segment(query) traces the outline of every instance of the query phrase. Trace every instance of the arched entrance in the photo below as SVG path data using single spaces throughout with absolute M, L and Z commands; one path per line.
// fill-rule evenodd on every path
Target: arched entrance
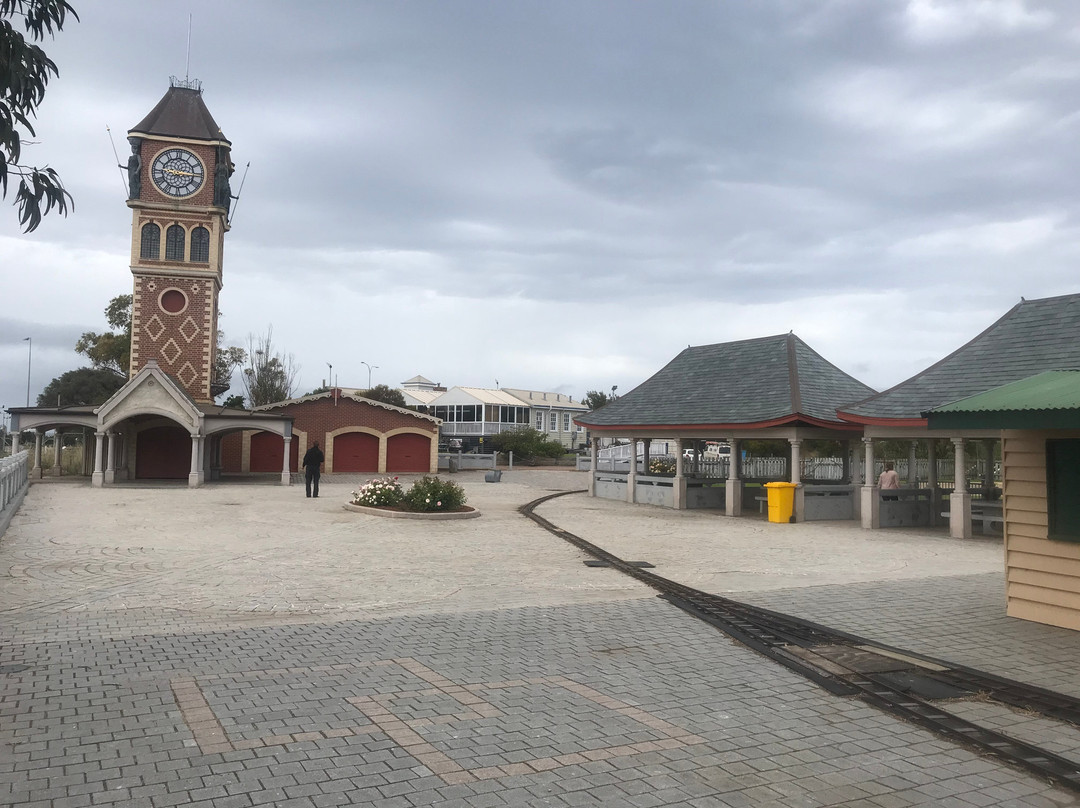
M 136 440 L 136 454 L 135 475 L 137 479 L 188 479 L 191 468 L 191 453 L 192 439 L 189 431 L 177 426 L 158 426 L 139 431 Z
M 333 451 L 333 472 L 378 472 L 379 466 L 379 439 L 374 435 L 358 432 L 349 432 L 334 436 Z
M 386 468 L 387 472 L 416 472 L 425 473 L 430 471 L 431 465 L 431 437 L 412 433 L 403 433 L 387 438 L 387 461 Z

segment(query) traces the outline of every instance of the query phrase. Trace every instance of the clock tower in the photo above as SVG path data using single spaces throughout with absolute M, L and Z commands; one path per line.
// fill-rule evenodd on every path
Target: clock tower
M 218 296 L 221 289 L 224 235 L 229 229 L 231 146 L 206 107 L 199 82 L 173 79 L 164 97 L 145 118 L 127 133 L 132 152 L 128 161 L 129 207 L 132 211 L 131 271 L 134 277 L 130 377 L 136 374 L 152 360 L 198 403 L 210 403 L 216 393 L 213 376 L 218 327 Z

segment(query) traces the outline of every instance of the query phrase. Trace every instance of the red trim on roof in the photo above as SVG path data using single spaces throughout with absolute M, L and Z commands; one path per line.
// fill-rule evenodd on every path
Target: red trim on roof
M 927 427 L 927 419 L 923 418 L 914 419 L 910 418 L 890 418 L 861 416 L 843 412 L 838 410 L 837 413 L 839 417 L 858 425 L 864 425 L 918 427 Z
M 800 414 L 796 414 L 766 421 L 745 423 L 671 424 L 640 424 L 596 425 L 575 419 L 575 423 L 597 431 L 640 430 L 687 430 L 716 430 L 729 431 L 766 428 L 799 422 L 814 426 L 845 431 L 858 431 L 861 427 L 852 424 L 827 421 Z

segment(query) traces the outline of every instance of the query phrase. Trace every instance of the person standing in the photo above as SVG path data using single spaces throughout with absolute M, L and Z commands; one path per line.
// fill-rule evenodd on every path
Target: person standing
M 882 490 L 894 490 L 900 488 L 898 474 L 894 469 L 894 464 L 886 461 L 883 472 L 879 475 L 878 487 Z M 882 500 L 898 500 L 898 496 L 894 495 L 882 496 Z
M 318 441 L 315 441 L 305 454 L 302 463 L 305 470 L 306 497 L 318 497 L 319 491 L 320 467 L 324 460 L 324 455 L 319 446 Z

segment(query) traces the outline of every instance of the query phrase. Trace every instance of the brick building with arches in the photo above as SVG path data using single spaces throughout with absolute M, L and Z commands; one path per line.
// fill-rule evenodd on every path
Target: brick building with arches
M 313 442 L 318 441 L 325 454 L 324 473 L 437 473 L 439 419 L 337 389 L 254 408 L 256 414 L 288 418 L 292 423 L 292 437 L 288 467 L 292 472 L 300 471 L 299 462 Z M 284 467 L 284 440 L 273 431 L 249 429 L 223 438 L 222 473 L 275 473 Z

